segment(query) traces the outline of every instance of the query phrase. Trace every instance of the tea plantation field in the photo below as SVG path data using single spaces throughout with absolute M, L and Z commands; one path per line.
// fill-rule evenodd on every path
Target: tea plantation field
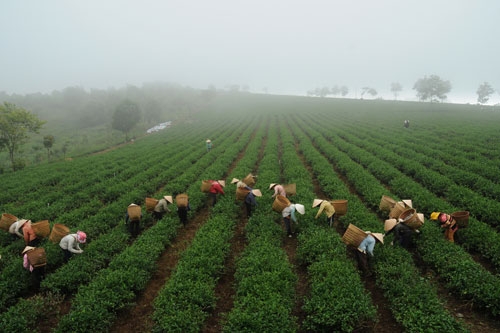
M 217 97 L 210 106 L 187 121 L 106 152 L 27 168 L 18 172 L 0 175 L 0 211 L 35 221 L 44 220 L 87 232 L 87 243 L 81 246 L 85 251 L 64 264 L 62 251 L 46 237 L 42 242 L 48 257 L 46 276 L 38 290 L 33 290 L 29 273 L 22 266 L 23 241 L 0 230 L 0 326 L 3 332 L 409 332 L 500 332 L 500 204 L 498 200 L 500 193 L 500 110 L 489 107 L 461 105 L 238 94 Z M 342 236 L 349 224 L 374 232 L 382 232 L 387 213 L 378 207 L 383 194 L 398 200 L 408 199 L 425 218 L 420 234 L 415 234 L 410 250 L 391 245 L 392 235 L 385 236 L 384 244 L 377 244 L 370 264 L 373 274 L 367 277 L 358 270 L 353 249 L 342 242 Z M 269 183 L 296 184 L 297 194 L 289 200 L 306 205 L 305 215 L 298 214 L 292 239 L 287 237 L 280 214 L 273 211 Z M 155 221 L 145 208 L 145 198 L 184 193 L 190 195 L 189 223 L 184 227 L 177 218 L 175 203 L 161 220 Z M 455 233 L 455 244 L 446 240 L 438 224 L 428 219 L 432 211 L 470 211 L 469 225 Z M 243 178 L 249 173 L 257 175 L 255 188 L 263 191 L 252 216 L 247 219 L 242 202 L 235 200 L 235 186 L 230 180 Z M 333 227 L 326 224 L 324 215 L 315 218 L 318 208 L 312 208 L 313 199 L 348 199 L 348 210 Z M 124 223 L 125 210 L 132 201 L 143 207 L 140 236 L 131 238 Z M 212 208 L 200 187 L 203 179 L 226 179 L 225 193 Z M 210 153 L 204 148 L 207 137 L 214 143 Z M 403 120 L 410 119 L 410 128 L 403 128 Z

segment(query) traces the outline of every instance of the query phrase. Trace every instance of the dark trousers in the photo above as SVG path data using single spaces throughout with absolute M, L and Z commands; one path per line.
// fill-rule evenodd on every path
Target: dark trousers
M 217 201 L 217 194 L 215 193 L 210 193 L 209 191 L 208 195 L 211 201 L 211 205 L 214 206 L 215 206 L 215 205 Z
M 246 210 L 248 219 L 249 218 L 250 218 L 252 214 L 252 204 L 250 203 L 246 203 L 245 201 Z
M 45 266 L 41 266 L 41 267 L 35 267 L 31 273 L 31 277 L 33 286 L 38 290 L 40 286 L 41 281 L 45 278 Z
M 160 212 L 153 211 L 153 213 L 152 214 L 154 219 L 157 220 L 157 221 L 162 219 L 164 215 L 164 213 Z
M 358 265 L 359 269 L 362 271 L 365 276 L 370 275 L 370 272 L 368 260 L 368 255 L 365 253 L 363 253 L 356 249 L 356 251 L 355 249 Z
M 290 218 L 291 217 L 285 217 L 283 218 L 287 234 L 288 235 L 292 235 L 291 225 Z
M 188 213 L 187 208 L 183 207 L 178 207 L 178 210 L 177 210 L 180 221 L 183 225 L 186 225 L 187 223 L 187 217 Z
M 130 221 L 129 224 L 129 231 L 133 237 L 137 237 L 138 233 L 139 235 L 140 227 L 140 221 Z
M 36 238 L 32 240 L 26 245 L 34 247 L 38 247 L 41 241 L 39 238 Z
M 64 258 L 64 262 L 67 263 L 72 256 L 74 254 L 68 250 L 64 250 L 63 248 Z

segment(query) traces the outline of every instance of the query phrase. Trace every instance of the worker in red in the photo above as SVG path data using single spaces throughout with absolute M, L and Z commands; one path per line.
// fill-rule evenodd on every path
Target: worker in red
M 221 180 L 210 180 L 211 184 L 211 186 L 209 192 L 209 198 L 210 196 L 212 202 L 212 206 L 216 206 L 215 205 L 217 201 L 217 194 L 225 195 L 223 188 L 225 186 L 225 182 Z
M 445 238 L 451 242 L 454 242 L 454 235 L 457 230 L 458 230 L 458 226 L 455 219 L 449 214 L 442 212 L 435 212 L 431 213 L 431 220 L 437 220 L 440 224 L 442 228 L 445 228 Z

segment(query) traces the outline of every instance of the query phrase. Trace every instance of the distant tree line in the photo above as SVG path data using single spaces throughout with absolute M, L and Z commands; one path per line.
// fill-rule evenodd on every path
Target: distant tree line
M 431 75 L 418 79 L 414 84 L 413 88 L 419 101 L 442 102 L 447 99 L 447 95 L 452 89 L 451 83 L 447 80 L 442 79 L 437 75 Z M 307 96 L 326 97 L 330 95 L 340 95 L 343 97 L 347 95 L 350 90 L 345 86 L 329 88 L 327 86 L 307 91 Z M 495 91 L 491 85 L 487 82 L 483 82 L 478 88 L 476 92 L 478 96 L 477 101 L 480 105 L 488 102 L 490 97 Z M 392 82 L 390 86 L 390 90 L 394 95 L 395 101 L 403 89 L 402 85 L 398 82 Z M 377 95 L 377 89 L 368 86 L 364 86 L 361 91 L 361 100 L 367 94 L 373 96 L 373 97 Z

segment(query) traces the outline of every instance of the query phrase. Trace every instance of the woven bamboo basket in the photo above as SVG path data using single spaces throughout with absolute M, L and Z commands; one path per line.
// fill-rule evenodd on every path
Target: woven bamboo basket
M 39 247 L 27 252 L 27 257 L 30 264 L 34 267 L 40 267 L 45 266 L 47 262 L 45 249 L 40 247 Z
M 406 209 L 403 213 L 400 214 L 399 219 L 402 219 L 404 224 L 415 230 L 421 227 L 423 224 L 418 217 L 418 216 L 415 209 L 411 208 L 410 209 Z
M 150 198 L 148 196 L 145 200 L 146 210 L 148 212 L 152 212 L 157 204 L 159 200 L 154 198 Z
M 138 206 L 129 206 L 127 209 L 128 215 L 130 220 L 132 221 L 139 220 L 141 217 L 141 207 L 137 205 Z
M 342 237 L 342 240 L 345 244 L 355 246 L 353 247 L 358 247 L 362 241 L 367 235 L 363 230 L 359 228 L 352 224 L 349 224 L 347 229 Z
M 32 228 L 36 235 L 43 238 L 48 237 L 50 234 L 50 228 L 49 221 L 47 220 L 43 220 L 35 223 L 32 223 Z
M 280 195 L 277 195 L 273 203 L 272 208 L 275 211 L 279 213 L 281 213 L 282 212 L 284 208 L 288 207 L 290 205 L 290 201 L 285 197 Z
M 52 230 L 50 234 L 49 239 L 51 242 L 56 244 L 60 242 L 61 239 L 65 236 L 69 234 L 70 230 L 68 227 L 62 224 L 54 224 L 52 228 Z
M 343 200 L 334 200 L 331 202 L 334 207 L 336 215 L 341 216 L 345 215 L 347 212 L 347 208 L 348 200 L 341 199 Z
M 392 218 L 397 218 L 407 209 L 403 204 L 397 203 L 396 203 L 390 211 L 389 213 L 389 217 Z
M 183 193 L 184 194 L 178 194 L 175 198 L 176 205 L 179 207 L 187 207 L 188 203 L 188 195 Z
M 18 220 L 17 217 L 11 214 L 5 213 L 4 212 L 1 216 L 0 221 L 0 229 L 2 229 L 6 231 L 8 231 L 10 226 L 15 222 Z
M 470 213 L 468 212 L 470 211 L 458 211 L 451 214 L 451 215 L 455 220 L 459 228 L 465 228 L 468 226 Z
M 296 195 L 296 185 L 294 182 L 293 184 L 289 184 L 283 185 L 283 187 L 287 196 L 294 195 Z
M 383 194 L 380 202 L 379 209 L 382 211 L 389 211 L 393 208 L 396 203 L 397 202 L 390 197 Z
M 237 187 L 236 192 L 236 200 L 243 201 L 244 201 L 246 197 L 250 192 L 251 191 L 243 187 Z
M 202 180 L 201 188 L 201 192 L 206 193 L 208 193 L 211 187 L 211 182 L 207 180 Z
M 250 173 L 242 180 L 246 185 L 250 186 L 248 187 L 252 187 L 256 184 L 254 176 Z

